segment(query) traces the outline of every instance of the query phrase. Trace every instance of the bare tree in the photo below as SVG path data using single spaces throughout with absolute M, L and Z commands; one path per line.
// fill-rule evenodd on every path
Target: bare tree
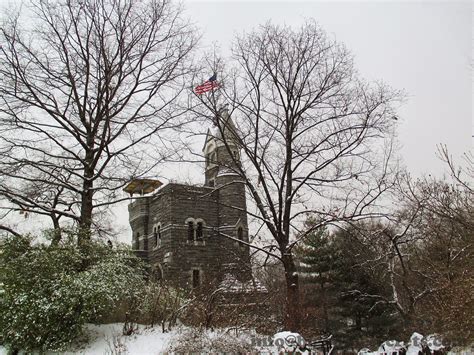
M 241 151 L 241 165 L 236 160 L 228 166 L 240 175 L 256 210 L 249 214 L 260 221 L 271 242 L 260 249 L 279 259 L 284 266 L 286 283 L 285 327 L 296 331 L 299 326 L 299 282 L 292 251 L 294 246 L 314 230 L 325 225 L 367 217 L 377 213 L 376 201 L 391 185 L 390 175 L 394 167 L 389 163 L 393 155 L 392 131 L 395 115 L 393 105 L 401 98 L 401 94 L 380 83 L 368 84 L 358 78 L 351 55 L 345 47 L 330 39 L 315 23 L 309 21 L 298 30 L 267 24 L 255 31 L 237 38 L 232 52 L 236 67 L 230 70 L 223 69 L 223 60 L 217 61 L 216 70 L 221 83 L 220 89 L 198 97 L 206 110 L 211 110 L 223 143 L 231 154 L 236 143 Z M 310 214 L 320 222 L 305 230 L 303 222 Z M 221 104 L 229 104 L 230 120 Z
M 446 163 L 448 167 L 452 177 L 455 181 L 458 184 L 464 189 L 471 194 L 473 194 L 474 190 L 472 186 L 472 181 L 474 178 L 474 153 L 472 150 L 467 152 L 463 155 L 464 164 L 460 165 L 456 164 L 448 149 L 446 145 L 438 145 L 438 155 L 442 161 Z
M 94 215 L 118 200 L 117 192 L 130 178 L 145 175 L 165 156 L 176 152 L 176 139 L 172 139 L 172 130 L 182 124 L 181 92 L 187 87 L 185 77 L 193 70 L 189 59 L 197 40 L 194 28 L 182 18 L 180 8 L 165 0 L 131 1 L 101 0 L 33 0 L 27 21 L 19 16 L 4 20 L 0 30 L 2 47 L 0 51 L 0 85 L 1 173 L 0 194 L 13 208 L 50 216 L 55 221 L 64 218 L 74 221 L 89 235 L 94 223 Z
M 429 326 L 434 331 L 439 331 L 451 336 L 461 329 L 468 330 L 462 336 L 469 334 L 472 324 L 472 282 L 473 276 L 472 257 L 473 251 L 472 234 L 474 229 L 473 220 L 473 196 L 466 181 L 458 182 L 458 177 L 454 176 L 454 183 L 429 177 L 415 180 L 406 175 L 401 181 L 397 195 L 397 211 L 393 213 L 389 221 L 385 220 L 352 229 L 351 234 L 363 245 L 366 253 L 358 255 L 358 265 L 374 272 L 383 286 L 383 293 L 375 293 L 356 287 L 347 291 L 359 299 L 372 300 L 374 308 L 380 305 L 388 306 L 398 313 L 406 329 Z
M 445 335 L 463 341 L 471 335 L 473 318 L 471 309 L 473 301 L 472 290 L 473 269 L 472 264 L 473 245 L 472 241 L 474 210 L 474 196 L 471 185 L 472 171 L 472 154 L 465 153 L 465 166 L 460 166 L 455 163 L 449 153 L 446 146 L 439 146 L 439 157 L 446 163 L 452 179 L 441 179 L 429 176 L 414 179 L 407 174 L 401 175 L 394 193 L 396 209 L 387 220 L 378 223 L 366 224 L 364 228 L 354 229 L 352 234 L 365 246 L 367 253 L 360 256 L 359 265 L 376 271 L 384 285 L 385 294 L 377 294 L 358 288 L 348 291 L 358 298 L 374 301 L 374 307 L 380 304 L 388 305 L 398 313 L 406 327 L 430 326 L 432 330 L 441 332 Z

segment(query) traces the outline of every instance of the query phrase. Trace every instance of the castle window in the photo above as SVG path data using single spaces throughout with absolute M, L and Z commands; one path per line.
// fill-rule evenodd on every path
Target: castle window
M 196 235 L 196 240 L 198 241 L 202 241 L 203 237 L 203 222 L 197 222 Z
M 215 182 L 213 179 L 211 181 L 210 179 L 208 183 L 209 187 L 214 187 L 215 186 Z
M 190 242 L 195 242 L 193 243 L 200 242 L 197 244 L 204 244 L 204 230 L 205 222 L 201 219 L 195 219 L 191 217 L 187 219 L 186 219 L 185 223 L 187 227 L 187 241 Z
M 189 241 L 193 241 L 194 239 L 194 225 L 193 221 L 189 221 L 188 224 L 188 239 Z
M 153 229 L 153 236 L 154 248 L 158 248 L 160 246 L 161 242 L 162 234 L 161 227 L 161 223 L 159 223 L 155 225 Z
M 192 271 L 192 284 L 193 288 L 198 288 L 201 282 L 200 277 L 200 270 L 196 269 L 195 269 L 193 270 Z
M 154 227 L 153 231 L 153 235 L 155 247 L 159 246 L 158 245 L 158 236 L 157 227 Z

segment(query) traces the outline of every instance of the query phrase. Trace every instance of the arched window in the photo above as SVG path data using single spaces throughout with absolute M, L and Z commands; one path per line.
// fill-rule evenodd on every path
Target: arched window
M 196 235 L 196 240 L 198 241 L 202 241 L 203 237 L 203 222 L 199 221 L 197 222 Z
M 189 241 L 198 242 L 204 242 L 204 231 L 205 221 L 199 218 L 196 219 L 191 217 L 187 219 L 186 219 L 185 223 L 187 227 L 187 239 L 189 243 Z
M 194 223 L 193 221 L 189 221 L 187 225 L 188 225 L 188 239 L 189 241 L 193 241 L 194 239 Z
M 153 235 L 154 243 L 155 247 L 158 246 L 158 236 L 157 227 L 154 227 L 153 231 Z
M 161 223 L 157 223 L 159 224 L 155 224 L 153 228 L 153 234 L 154 248 L 158 248 L 160 246 L 161 242 L 162 234 L 161 227 Z

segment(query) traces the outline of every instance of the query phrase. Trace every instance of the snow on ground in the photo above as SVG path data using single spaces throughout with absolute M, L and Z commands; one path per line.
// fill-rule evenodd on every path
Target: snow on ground
M 137 331 L 132 336 L 123 336 L 122 331 L 123 323 L 112 323 L 114 324 L 94 325 L 90 324 L 86 326 L 86 332 L 88 333 L 89 341 L 76 349 L 60 354 L 71 355 L 75 354 L 86 355 L 117 355 L 121 354 L 136 355 L 158 355 L 166 352 L 183 330 L 178 327 L 167 333 L 161 333 L 161 327 L 148 328 L 139 324 Z M 293 351 L 304 344 L 304 339 L 297 333 L 285 332 L 281 332 L 273 335 L 273 343 L 266 346 L 256 347 L 262 354 L 273 354 L 282 351 Z M 414 333 L 408 343 L 407 355 L 418 355 L 418 352 L 421 348 L 420 341 L 424 336 L 418 333 Z M 396 345 L 392 342 L 387 341 L 383 343 L 378 351 L 371 352 L 369 349 L 361 349 L 359 355 L 377 355 L 384 353 L 388 350 L 395 350 Z M 448 355 L 471 355 L 473 348 L 463 348 L 450 350 Z M 443 347 L 435 344 L 435 336 L 429 336 L 425 338 L 431 349 Z M 5 347 L 0 346 L 0 355 L 7 355 L 8 353 Z M 218 332 L 214 333 L 210 332 L 209 336 L 218 335 Z M 49 351 L 46 355 L 56 355 L 59 353 L 51 353 Z M 304 350 L 302 353 L 307 354 Z
M 70 355 L 74 354 L 87 355 L 123 354 L 136 355 L 150 355 L 161 354 L 166 351 L 171 340 L 176 334 L 176 330 L 166 333 L 161 333 L 161 327 L 147 328 L 140 325 L 136 333 L 130 336 L 123 336 L 122 331 L 123 323 L 112 323 L 114 324 L 94 325 L 90 324 L 86 326 L 89 337 L 89 342 L 78 348 L 61 354 Z M 7 351 L 4 347 L 0 346 L 0 355 L 7 355 Z M 46 352 L 47 355 L 58 354 Z
M 176 335 L 175 330 L 167 333 L 162 333 L 160 327 L 147 328 L 141 325 L 138 326 L 138 330 L 133 334 L 129 336 L 123 336 L 122 331 L 123 323 L 113 323 L 115 324 L 97 325 L 88 325 L 88 330 L 90 334 L 94 334 L 94 336 L 86 346 L 85 348 L 70 352 L 64 354 L 104 355 L 105 354 L 118 354 L 119 350 L 124 354 L 149 355 L 160 354 L 165 352 L 171 339 Z

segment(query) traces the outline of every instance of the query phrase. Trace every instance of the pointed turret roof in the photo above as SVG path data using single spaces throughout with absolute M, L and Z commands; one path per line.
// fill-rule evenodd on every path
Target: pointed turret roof
M 220 141 L 224 140 L 228 143 L 232 143 L 236 144 L 236 136 L 238 135 L 238 131 L 229 113 L 227 108 L 222 108 L 216 116 L 214 120 L 214 127 L 207 130 L 206 136 L 203 148 L 202 150 L 204 151 L 206 146 L 209 141 L 214 138 Z

